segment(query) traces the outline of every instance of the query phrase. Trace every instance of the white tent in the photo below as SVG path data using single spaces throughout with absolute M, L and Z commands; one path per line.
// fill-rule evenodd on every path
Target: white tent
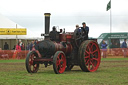
M 17 24 L 17 23 L 14 22 L 9 19 L 1 14 L 0 14 L 0 28 L 8 28 L 8 29 L 11 29 L 11 28 L 16 28 L 16 25 L 17 25 L 17 30 L 18 28 L 25 28 Z M 33 32 L 28 29 L 27 29 L 27 35 L 17 35 L 17 39 L 36 39 L 40 37 L 35 37 L 37 35 Z M 0 35 L 0 39 L 16 39 L 16 35 Z M 41 38 L 41 37 L 40 38 Z
M 9 50 L 10 50 L 15 47 L 13 46 L 17 44 L 17 39 L 21 39 L 23 43 L 25 43 L 26 46 L 27 44 L 27 42 L 31 42 L 31 41 L 36 39 L 41 40 L 42 40 L 41 37 L 34 37 L 37 36 L 36 34 L 28 29 L 27 30 L 27 35 L 16 35 L 18 36 L 14 35 L 0 35 L 0 48 L 4 49 L 4 45 L 6 41 L 7 42 L 9 46 Z M 0 15 L 0 28 L 5 28 L 10 29 L 15 28 L 19 29 L 17 28 L 25 28 L 12 21 L 6 17 L 4 17 L 1 13 Z

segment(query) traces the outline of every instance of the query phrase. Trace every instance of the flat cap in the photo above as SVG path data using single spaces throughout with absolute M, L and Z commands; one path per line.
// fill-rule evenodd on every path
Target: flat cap
M 82 25 L 87 23 L 83 22 Z

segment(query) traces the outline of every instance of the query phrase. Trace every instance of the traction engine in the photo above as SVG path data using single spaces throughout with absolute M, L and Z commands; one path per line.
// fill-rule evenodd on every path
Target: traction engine
M 74 65 L 80 66 L 81 70 L 85 72 L 93 72 L 97 70 L 100 64 L 101 58 L 100 50 L 98 45 L 96 41 L 97 40 L 89 39 L 85 39 L 86 35 L 87 34 L 83 34 L 85 35 L 78 33 L 78 29 L 77 29 L 73 32 L 66 32 L 66 34 L 64 30 L 62 34 L 62 30 L 61 28 L 59 32 L 55 30 L 54 30 L 49 33 L 50 17 L 51 14 L 49 13 L 45 13 L 45 34 L 41 34 L 46 38 L 42 41 L 38 42 L 39 43 L 35 46 L 36 50 L 31 51 L 27 54 L 26 61 L 26 68 L 29 74 L 30 73 L 35 73 L 39 70 L 39 66 L 40 64 L 44 64 L 45 68 L 46 67 L 50 65 L 53 65 L 54 72 L 57 74 L 61 74 L 62 73 L 66 70 L 70 70 L 72 69 Z

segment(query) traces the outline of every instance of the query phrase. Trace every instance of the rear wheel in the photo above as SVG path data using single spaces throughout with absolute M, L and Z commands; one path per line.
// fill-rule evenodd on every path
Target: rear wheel
M 26 68 L 29 74 L 30 73 L 36 73 L 37 72 L 39 68 L 39 64 L 36 64 L 34 61 L 35 58 L 38 58 L 38 54 L 34 51 L 30 51 L 27 55 L 26 60 Z
M 57 51 L 54 56 L 53 59 L 53 67 L 54 71 L 56 74 L 60 74 L 64 72 L 66 67 L 66 58 L 65 54 L 61 51 Z
M 89 72 L 93 72 L 97 70 L 100 64 L 101 58 L 100 50 L 98 45 L 95 41 L 91 40 L 88 40 L 84 41 L 81 45 L 79 49 L 79 60 L 80 68 L 84 71 Z

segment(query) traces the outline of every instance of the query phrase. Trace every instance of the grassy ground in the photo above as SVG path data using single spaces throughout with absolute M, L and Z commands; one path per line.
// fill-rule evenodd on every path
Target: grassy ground
M 79 66 L 75 66 L 72 70 L 73 71 L 67 71 L 62 74 L 58 74 L 60 75 L 54 73 L 52 65 L 46 68 L 45 69 L 43 65 L 41 65 L 39 70 L 38 73 L 31 74 L 27 73 L 24 62 L 26 61 L 24 60 L 0 60 L 0 85 L 67 85 L 65 84 L 70 85 L 128 85 L 128 58 L 105 58 L 107 59 L 102 59 L 99 69 L 95 72 L 92 73 L 88 72 L 82 72 Z

